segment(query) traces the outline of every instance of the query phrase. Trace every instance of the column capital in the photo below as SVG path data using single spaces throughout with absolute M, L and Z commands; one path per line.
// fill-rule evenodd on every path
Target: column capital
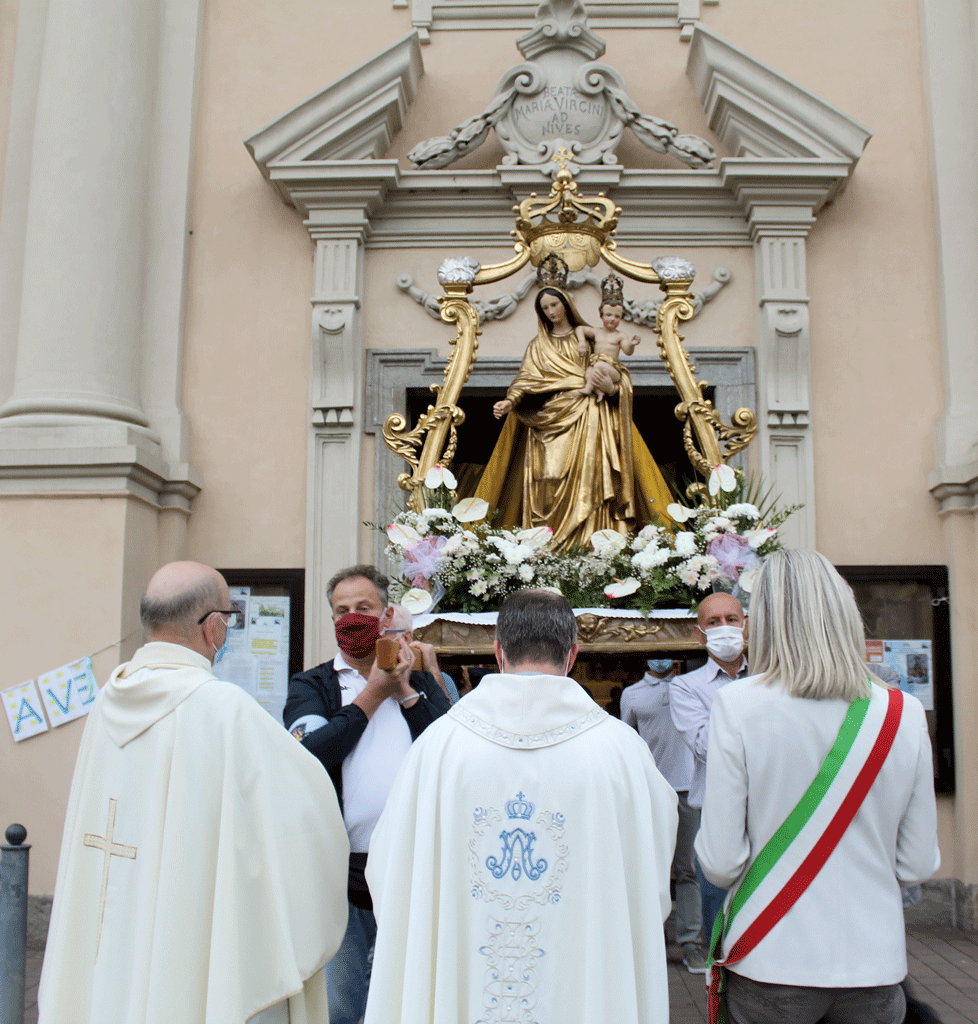
M 752 233 L 807 234 L 814 224 L 817 213 L 841 191 L 847 180 L 852 166 L 843 161 L 810 160 L 791 158 L 753 159 L 736 158 L 721 161 L 720 174 L 724 186 L 740 205 Z
M 389 191 L 397 188 L 401 175 L 397 160 L 323 160 L 280 165 L 276 165 L 269 173 L 270 180 L 279 188 L 287 202 L 294 206 L 310 223 L 329 222 L 330 214 L 336 222 L 342 223 L 342 211 L 349 211 L 352 223 L 356 224 L 356 213 L 369 219 L 383 203 Z

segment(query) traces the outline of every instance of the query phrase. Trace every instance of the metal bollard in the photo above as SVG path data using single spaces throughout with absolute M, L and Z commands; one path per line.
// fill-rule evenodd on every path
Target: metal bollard
M 0 958 L 3 962 L 0 977 L 0 1024 L 23 1024 L 25 985 L 29 845 L 24 843 L 27 833 L 21 824 L 11 824 L 4 834 L 9 845 L 0 845 Z

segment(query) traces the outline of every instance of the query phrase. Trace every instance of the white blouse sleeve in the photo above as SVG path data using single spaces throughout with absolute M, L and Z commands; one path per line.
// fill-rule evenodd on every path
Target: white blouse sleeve
M 709 725 L 709 754 L 706 767 L 706 783 L 700 830 L 693 845 L 704 875 L 716 885 L 727 889 L 739 878 L 750 860 L 751 851 L 747 828 L 747 776 L 743 739 L 733 706 L 722 688 L 714 696 Z
M 904 713 L 910 720 L 906 723 L 918 731 L 919 743 L 913 790 L 899 825 L 896 853 L 896 874 L 901 883 L 912 883 L 925 880 L 933 875 L 940 866 L 940 854 L 937 843 L 936 802 L 933 783 L 933 766 L 930 740 L 923 708 L 915 698 L 905 699 Z

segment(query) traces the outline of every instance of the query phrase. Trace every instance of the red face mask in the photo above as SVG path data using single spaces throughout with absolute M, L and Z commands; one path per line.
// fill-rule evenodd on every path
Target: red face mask
M 351 612 L 344 615 L 334 623 L 337 644 L 342 652 L 355 659 L 363 659 L 373 653 L 377 641 L 381 634 L 379 618 L 361 613 Z

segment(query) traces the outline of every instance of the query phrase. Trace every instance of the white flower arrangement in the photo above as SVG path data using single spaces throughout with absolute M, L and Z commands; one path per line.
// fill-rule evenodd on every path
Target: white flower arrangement
M 386 529 L 389 542 L 387 553 L 393 565 L 392 596 L 414 612 L 427 604 L 427 610 L 476 612 L 497 609 L 507 594 L 530 586 L 562 593 L 574 607 L 637 608 L 647 612 L 660 604 L 695 606 L 709 590 L 738 586 L 747 593 L 764 557 L 781 546 L 777 528 L 797 507 L 763 510 L 746 498 L 742 474 L 737 470 L 735 489 L 728 489 L 729 475 L 717 473 L 718 494 L 709 495 L 704 487 L 695 506 L 669 505 L 669 512 L 678 525 L 647 525 L 633 535 L 605 529 L 591 535 L 589 546 L 559 553 L 550 549 L 552 531 L 546 526 L 520 530 L 492 528 L 489 505 L 481 499 L 467 498 L 451 506 L 450 473 L 437 466 L 443 477 L 433 494 L 443 507 L 400 513 Z

